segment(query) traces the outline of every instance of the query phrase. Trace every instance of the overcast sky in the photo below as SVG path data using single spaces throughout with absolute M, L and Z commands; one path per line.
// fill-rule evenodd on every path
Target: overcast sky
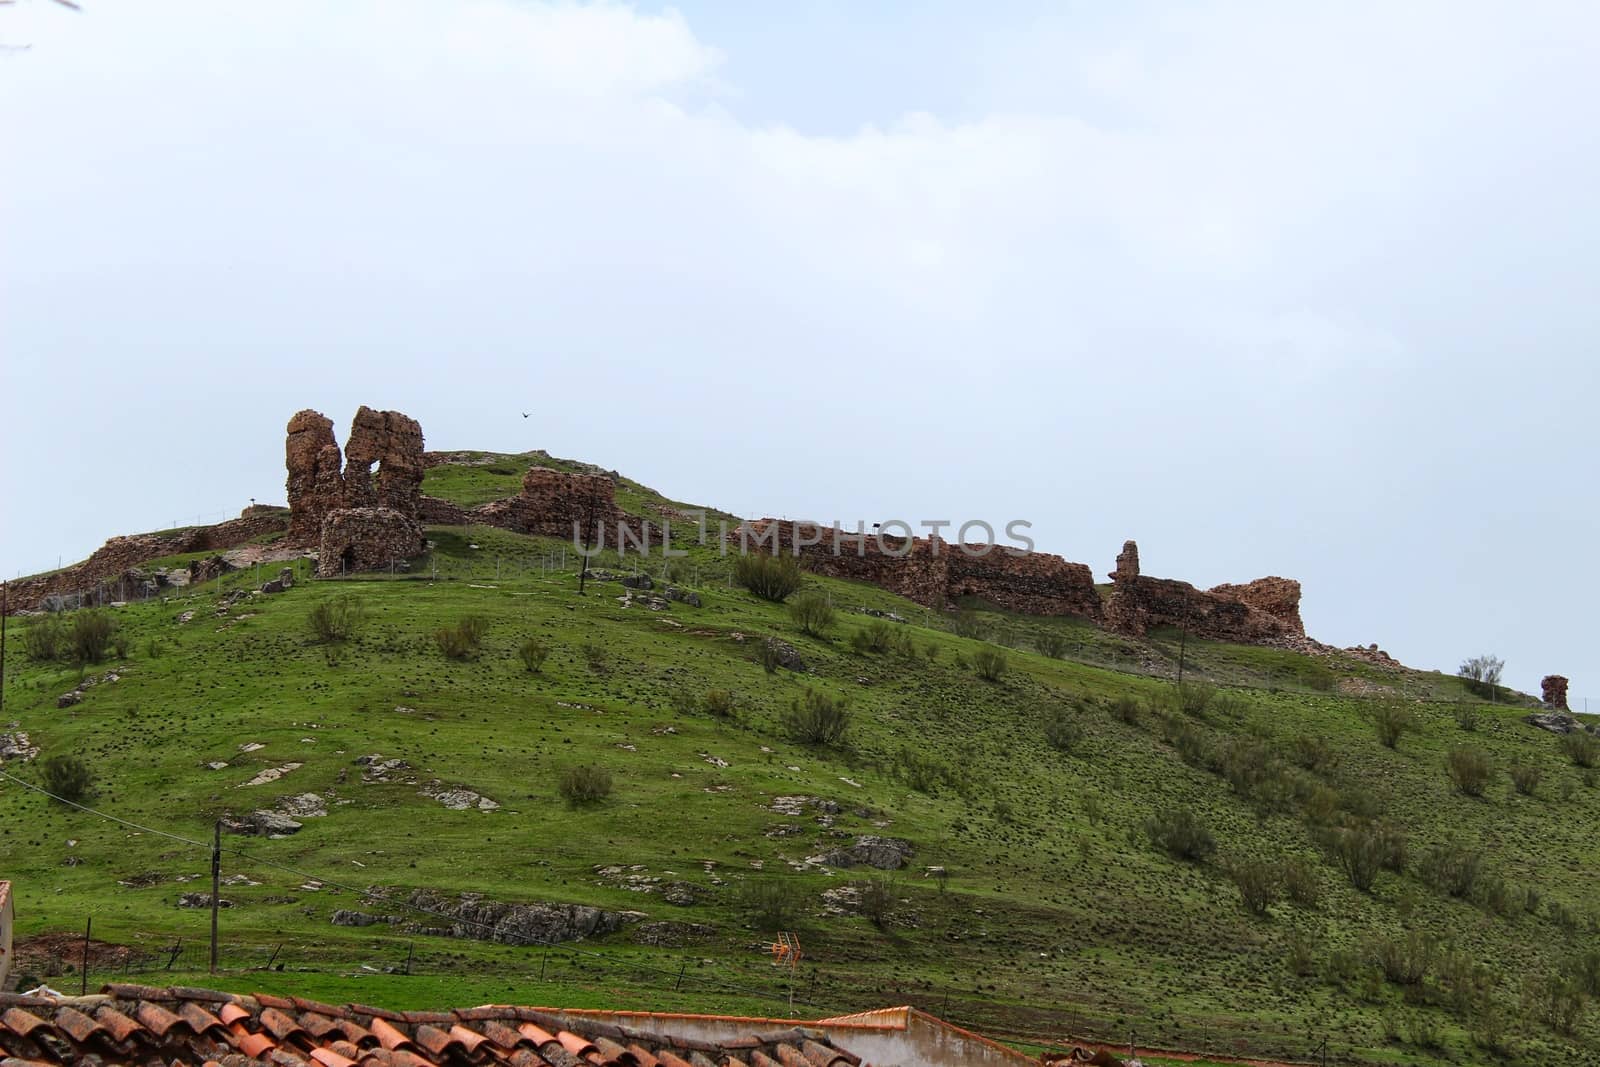
M 1301 579 L 1309 632 L 1335 644 L 1378 643 L 1410 664 L 1451 670 L 1468 654 L 1498 652 L 1521 689 L 1561 672 L 1600 709 L 1595 478 L 1599 320 L 1600 8 L 1592 3 L 1040 3 L 557 5 L 498 0 L 83 0 L 83 13 L 27 0 L 1 13 L 0 66 L 1 571 L 24 574 L 82 557 L 110 535 L 223 516 L 249 502 L 284 500 L 283 425 L 298 408 L 321 409 L 343 429 L 360 403 L 418 417 L 431 448 L 541 449 L 614 467 L 673 496 L 753 515 L 1031 520 L 1038 546 L 1109 572 L 1124 538 L 1138 539 L 1145 572 L 1209 585 L 1275 573 Z

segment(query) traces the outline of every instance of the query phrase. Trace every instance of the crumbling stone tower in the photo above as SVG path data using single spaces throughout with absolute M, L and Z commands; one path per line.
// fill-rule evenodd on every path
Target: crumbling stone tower
M 286 441 L 287 491 L 291 513 L 286 543 L 299 547 L 318 547 L 318 575 L 333 576 L 354 571 L 382 569 L 421 553 L 424 543 L 419 517 L 423 468 L 423 435 L 419 422 L 400 413 L 361 407 L 356 414 L 343 456 L 334 437 L 332 421 L 311 409 L 296 413 L 288 423 Z

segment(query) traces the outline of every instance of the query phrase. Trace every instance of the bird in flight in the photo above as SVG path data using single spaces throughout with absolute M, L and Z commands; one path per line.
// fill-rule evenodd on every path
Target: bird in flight
M 530 413 L 524 412 L 523 411 L 522 416 L 525 420 L 526 419 L 530 417 Z

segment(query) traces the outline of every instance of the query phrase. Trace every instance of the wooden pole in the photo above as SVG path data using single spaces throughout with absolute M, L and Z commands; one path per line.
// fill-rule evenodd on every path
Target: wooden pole
M 88 967 L 91 935 L 92 931 L 92 916 L 87 918 L 80 967 L 80 995 L 87 997 Z
M 210 929 L 209 974 L 216 975 L 218 967 L 218 934 L 219 924 L 221 852 L 220 847 L 221 819 L 214 824 L 214 837 L 212 855 L 212 883 Z

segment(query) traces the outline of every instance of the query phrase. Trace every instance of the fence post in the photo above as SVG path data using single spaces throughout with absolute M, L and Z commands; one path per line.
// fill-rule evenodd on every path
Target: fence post
M 215 976 L 218 966 L 218 937 L 221 853 L 220 849 L 221 819 L 214 822 L 214 837 L 212 853 L 212 884 L 210 928 L 209 973 Z

